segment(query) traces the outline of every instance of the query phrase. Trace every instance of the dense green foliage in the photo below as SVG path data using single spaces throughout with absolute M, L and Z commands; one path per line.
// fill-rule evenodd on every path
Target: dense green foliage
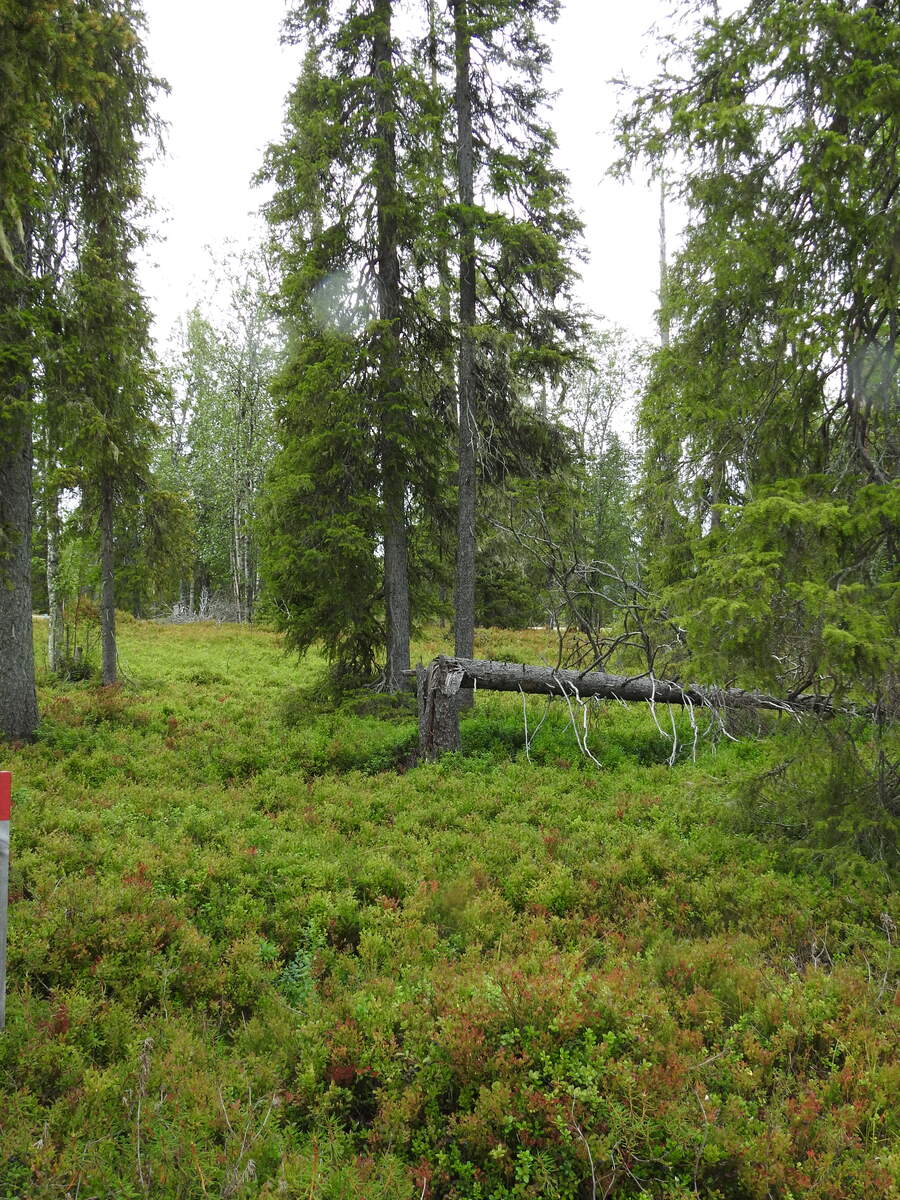
M 119 634 L 132 688 L 45 685 L 41 739 L 7 758 L 15 779 L 8 1026 L 0 1041 L 3 1106 L 0 1197 L 189 1197 L 293 1194 L 318 1200 L 453 1198 L 607 1197 L 887 1200 L 897 1183 L 896 900 L 882 866 L 846 847 L 806 846 L 737 795 L 784 753 L 779 740 L 731 743 L 671 770 L 660 764 L 669 751 L 645 710 L 603 706 L 592 734 L 603 770 L 584 765 L 562 713 L 551 717 L 524 758 L 520 699 L 483 696 L 463 727 L 464 755 L 398 773 L 415 738 L 415 720 L 403 700 L 369 695 L 334 708 L 288 692 L 298 677 L 270 634 L 231 626 L 124 624 Z M 528 659 L 545 653 L 544 635 L 491 631 L 478 636 L 480 654 Z
M 44 475 L 40 495 L 47 514 L 48 546 L 55 544 L 61 467 L 74 473 L 84 510 L 97 520 L 101 550 L 104 677 L 115 680 L 114 589 L 114 511 L 118 502 L 136 497 L 145 481 L 150 454 L 149 400 L 153 376 L 148 333 L 149 317 L 135 281 L 134 252 L 142 237 L 138 220 L 146 140 L 157 132 L 152 106 L 159 83 L 149 72 L 140 36 L 144 14 L 131 0 L 53 4 L 6 2 L 0 12 L 0 71 L 3 75 L 0 240 L 0 477 L 4 494 L 0 522 L 1 605 L 3 626 L 22 627 L 12 608 L 30 610 L 31 464 L 35 409 L 41 408 L 39 428 Z M 32 733 L 30 644 L 2 646 L 3 687 L 17 712 L 4 712 L 0 723 L 7 733 Z M 52 555 L 48 554 L 48 591 L 54 595 Z
M 421 111 L 424 83 L 403 62 L 395 47 L 390 3 L 352 3 L 330 14 L 320 3 L 298 4 L 289 21 L 290 37 L 308 45 L 304 68 L 290 97 L 283 141 L 270 149 L 266 171 L 278 187 L 266 213 L 273 226 L 272 251 L 282 275 L 277 306 L 286 328 L 286 360 L 276 385 L 281 452 L 273 466 L 266 570 L 275 610 L 293 646 L 304 650 L 320 638 L 330 659 L 354 675 L 371 677 L 387 643 L 409 637 L 408 506 L 429 519 L 421 501 L 436 491 L 440 419 L 435 407 L 431 343 L 441 336 L 421 291 L 425 250 L 419 241 L 427 211 L 421 176 L 426 120 Z M 412 562 L 413 579 L 422 565 Z
M 526 404 L 531 387 L 569 362 L 581 324 L 571 305 L 572 248 L 581 226 L 568 207 L 565 176 L 553 164 L 555 137 L 544 121 L 546 52 L 537 19 L 553 17 L 553 5 L 476 4 L 465 26 L 481 66 L 473 77 L 476 204 L 461 202 L 455 175 L 457 133 L 454 112 L 454 23 L 431 7 L 411 20 L 416 36 L 392 34 L 390 5 L 359 1 L 345 5 L 298 4 L 288 24 L 289 36 L 307 47 L 303 70 L 290 98 L 283 140 L 270 149 L 265 173 L 278 187 L 266 211 L 273 226 L 272 250 L 281 272 L 277 306 L 285 323 L 287 354 L 277 385 L 280 451 L 272 470 L 266 575 L 276 611 L 292 645 L 304 650 L 320 639 L 329 657 L 353 675 L 371 675 L 391 629 L 392 525 L 401 525 L 407 539 L 408 586 L 414 617 L 431 616 L 445 585 L 454 542 L 446 535 L 458 408 L 453 362 L 462 334 L 453 287 L 464 240 L 472 246 L 480 280 L 466 337 L 473 345 L 473 396 L 480 475 L 496 481 L 511 472 L 536 475 L 566 459 L 565 440 Z M 386 236 L 397 254 L 386 275 Z
M 665 318 L 672 330 L 671 345 L 660 353 L 641 419 L 646 442 L 647 546 L 666 605 L 687 631 L 696 665 L 710 675 L 773 683 L 782 688 L 889 694 L 886 676 L 897 646 L 898 410 L 897 333 L 900 316 L 900 124 L 900 10 L 896 2 L 843 4 L 822 0 L 754 0 L 725 15 L 709 15 L 705 5 L 692 6 L 692 19 L 670 43 L 662 75 L 638 95 L 620 130 L 628 163 L 641 155 L 667 166 L 667 180 L 690 207 L 684 245 L 667 276 Z

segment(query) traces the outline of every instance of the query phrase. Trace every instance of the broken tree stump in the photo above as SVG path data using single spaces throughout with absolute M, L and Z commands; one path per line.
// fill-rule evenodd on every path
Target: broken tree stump
M 419 752 L 422 759 L 433 760 L 447 752 L 461 749 L 458 708 L 456 699 L 463 677 L 462 671 L 443 656 L 439 656 L 426 668 L 420 667 L 416 669 L 419 716 Z

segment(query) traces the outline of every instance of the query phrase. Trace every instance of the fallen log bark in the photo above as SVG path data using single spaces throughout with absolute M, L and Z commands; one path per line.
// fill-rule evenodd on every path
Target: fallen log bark
M 786 700 L 756 692 L 691 685 L 687 686 L 645 675 L 633 677 L 596 672 L 587 672 L 498 661 L 448 657 L 434 661 L 444 664 L 446 675 L 460 675 L 454 689 L 480 687 L 492 690 L 605 698 L 627 701 L 645 701 L 681 705 L 715 705 L 720 707 L 765 709 L 819 714 L 831 711 L 831 702 L 826 696 L 808 695 Z
M 456 695 L 461 689 L 483 688 L 491 690 L 553 695 L 578 699 L 593 697 L 623 701 L 671 704 L 687 707 L 738 709 L 765 709 L 797 715 L 808 714 L 828 715 L 834 712 L 828 696 L 804 695 L 787 700 L 742 689 L 688 686 L 646 675 L 632 677 L 596 672 L 585 672 L 507 662 L 440 656 L 418 674 L 420 723 L 420 753 L 428 759 L 460 747 Z

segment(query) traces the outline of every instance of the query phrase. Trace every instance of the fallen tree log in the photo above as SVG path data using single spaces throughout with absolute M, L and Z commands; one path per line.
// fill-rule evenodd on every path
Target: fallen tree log
M 460 749 L 457 696 L 459 690 L 476 688 L 565 697 L 578 700 L 593 697 L 620 701 L 671 704 L 692 708 L 733 709 L 765 709 L 797 715 L 806 714 L 830 715 L 834 710 L 827 696 L 805 695 L 784 699 L 742 689 L 688 686 L 646 675 L 632 677 L 498 661 L 439 656 L 426 669 L 421 667 L 416 670 L 420 725 L 420 755 L 432 759 L 447 751 Z

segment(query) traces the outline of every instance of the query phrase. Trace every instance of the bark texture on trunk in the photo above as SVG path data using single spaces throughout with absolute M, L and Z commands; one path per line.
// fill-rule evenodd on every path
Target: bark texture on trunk
M 114 505 L 113 483 L 108 477 L 101 482 L 100 505 L 101 576 L 101 600 L 100 615 L 102 654 L 101 680 L 104 686 L 115 684 L 117 680 L 117 654 L 115 620 L 114 569 L 113 515 Z
M 590 696 L 635 702 L 648 701 L 685 706 L 714 704 L 721 707 L 815 713 L 829 713 L 832 708 L 827 697 L 815 695 L 798 696 L 788 700 L 742 689 L 689 686 L 645 676 L 631 677 L 598 672 L 586 672 L 488 660 L 467 659 L 457 656 L 446 659 L 448 670 L 462 673 L 459 687 L 466 688 L 476 686 L 503 691 L 523 691 L 527 693 Z
M 809 695 L 796 697 L 786 700 L 756 692 L 691 685 L 687 687 L 665 680 L 543 667 L 515 663 L 440 656 L 418 678 L 420 697 L 420 751 L 424 757 L 432 758 L 460 746 L 456 697 L 460 691 L 477 687 L 491 690 L 553 695 L 581 698 L 594 697 L 632 702 L 648 702 L 700 707 L 707 706 L 732 709 L 766 709 L 797 714 L 805 713 L 828 715 L 833 711 L 828 697 Z M 447 714 L 449 705 L 453 720 Z
M 455 600 L 455 649 L 457 655 L 471 656 L 474 649 L 476 469 L 475 364 L 473 329 L 476 319 L 476 262 L 472 212 L 474 204 L 474 167 L 469 16 L 467 0 L 454 0 L 455 51 L 458 185 L 459 201 L 462 209 L 459 251 L 459 339 L 458 384 L 459 426 L 458 531 Z
M 0 736 L 13 740 L 30 740 L 35 733 L 38 722 L 32 631 L 31 553 L 32 545 L 32 444 L 30 411 L 6 421 L 0 431 Z
M 432 761 L 445 752 L 459 750 L 461 746 L 457 698 L 458 692 L 458 680 L 448 666 L 448 660 L 441 657 L 432 662 L 428 668 L 419 667 L 416 672 L 419 719 L 419 738 L 420 756 Z
M 670 344 L 670 320 L 666 309 L 667 295 L 667 251 L 666 228 L 665 187 L 665 171 L 661 169 L 660 176 L 659 240 L 659 323 L 660 343 L 663 348 L 667 348 Z
M 386 626 L 386 690 L 402 691 L 409 663 L 410 617 L 406 507 L 406 471 L 401 437 L 408 417 L 400 358 L 399 337 L 401 317 L 401 297 L 397 210 L 398 205 L 392 35 L 391 30 L 392 0 L 375 0 L 376 29 L 373 41 L 374 72 L 376 77 L 376 128 L 375 171 L 377 226 L 377 262 L 379 293 L 379 315 L 382 326 L 379 352 L 379 416 L 381 452 Z
M 237 503 L 232 501 L 232 542 L 230 550 L 230 559 L 232 578 L 232 593 L 239 623 L 243 623 L 243 604 L 241 580 L 239 512 Z
M 59 670 L 63 653 L 63 609 L 59 575 L 59 541 L 60 535 L 59 494 L 55 488 L 49 488 L 47 496 L 45 510 L 47 544 L 46 545 L 46 565 L 48 600 L 48 665 L 51 672 L 55 673 Z
M 385 495 L 386 523 L 384 538 L 384 560 L 387 642 L 386 689 L 391 692 L 403 690 L 405 684 L 405 673 L 409 666 L 410 656 L 410 610 L 408 580 L 408 550 L 405 511 L 405 488 L 396 480 L 385 480 Z

